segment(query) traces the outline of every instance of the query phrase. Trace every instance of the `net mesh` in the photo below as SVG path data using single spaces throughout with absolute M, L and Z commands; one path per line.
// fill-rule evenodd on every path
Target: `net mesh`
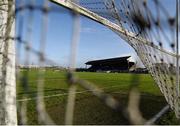
M 94 13 L 110 21 L 119 26 L 120 31 L 114 28 L 110 27 L 116 33 L 125 40 L 133 47 L 145 66 L 146 66 L 164 95 L 171 108 L 175 110 L 177 116 L 179 116 L 179 87 L 177 86 L 179 82 L 179 64 L 178 60 L 179 54 L 177 54 L 178 48 L 176 43 L 178 38 L 176 37 L 178 27 L 177 25 L 177 19 L 176 8 L 176 1 L 170 1 L 171 7 L 164 6 L 167 1 L 162 2 L 157 0 L 148 1 L 144 0 L 144 1 L 125 0 L 120 1 L 116 0 L 104 0 L 106 1 L 98 0 L 94 1 L 90 0 L 85 0 L 75 1 L 71 0 L 70 4 L 74 5 L 75 4 L 80 6 L 78 7 L 82 7 L 82 14 L 83 12 L 83 8 L 87 9 L 87 11 L 93 12 L 91 15 Z M 100 23 L 104 21 L 99 20 Z
M 152 124 L 158 119 L 170 108 L 175 111 L 177 117 L 179 118 L 180 114 L 179 105 L 180 107 L 179 92 L 179 71 L 178 34 L 178 17 L 179 15 L 177 10 L 179 5 L 177 0 L 146 0 L 76 0 L 61 0 L 41 1 L 39 4 L 36 0 L 26 1 L 20 0 L 12 1 L 0 0 L 0 41 L 1 47 L 0 60 L 0 64 L 1 90 L 2 96 L 0 104 L 1 111 L 6 114 L 1 116 L 1 124 L 16 124 L 16 107 L 14 94 L 15 92 L 15 82 L 10 81 L 15 76 L 13 63 L 15 59 L 13 58 L 15 51 L 13 51 L 14 44 L 2 44 L 8 41 L 16 42 L 16 72 L 17 84 L 21 85 L 22 95 L 17 99 L 18 117 L 18 124 L 28 124 L 28 112 L 33 111 L 27 109 L 32 105 L 31 101 L 33 101 L 34 108 L 37 112 L 37 124 L 55 124 L 52 118 L 47 111 L 47 102 L 46 98 L 59 97 L 65 96 L 67 99 L 66 111 L 63 118 L 65 120 L 65 124 L 73 124 L 73 119 L 76 115 L 74 114 L 75 108 L 76 98 L 78 94 L 89 92 L 101 100 L 103 104 L 123 115 L 127 124 Z M 166 106 L 160 111 L 149 119 L 145 119 L 139 108 L 140 104 L 140 98 L 141 94 L 138 90 L 138 79 L 133 76 L 128 96 L 128 102 L 127 107 L 111 95 L 106 93 L 95 84 L 79 77 L 75 74 L 77 50 L 80 33 L 80 17 L 79 13 L 106 26 L 116 33 L 128 43 L 136 52 L 145 66 L 149 71 L 165 98 L 169 105 Z M 61 66 L 58 62 L 49 58 L 46 53 L 48 35 L 50 26 L 48 26 L 48 22 L 51 18 L 49 13 L 60 13 L 68 11 L 54 5 L 52 2 L 63 6 L 70 9 L 73 21 L 71 43 L 71 48 L 69 66 L 68 71 L 66 69 L 68 89 L 65 93 L 46 95 L 45 88 L 47 77 L 46 71 L 48 70 L 47 65 L 52 66 Z M 12 23 L 11 21 L 14 17 L 15 13 L 16 25 L 16 29 L 11 28 Z M 32 65 L 31 67 L 31 60 L 37 61 L 38 66 Z M 9 33 L 9 29 L 16 32 L 15 36 Z M 12 5 L 16 5 L 16 9 L 14 10 L 9 9 Z M 37 93 L 31 95 L 32 89 L 33 86 L 36 88 L 33 91 Z M 36 19 L 34 14 L 37 13 L 41 18 Z M 79 86 L 86 91 L 79 91 L 77 86 Z M 12 84 L 11 88 L 3 85 L 8 85 L 8 83 Z M 36 70 L 33 77 L 31 73 L 34 72 L 32 68 Z M 32 80 L 36 82 L 36 84 L 32 86 Z M 7 94 L 6 99 L 4 99 L 4 94 Z M 38 35 L 34 36 L 33 32 L 37 33 Z M 41 20 L 40 24 L 37 20 Z M 36 41 L 36 45 L 32 42 Z M 14 93 L 9 93 L 9 90 Z M 9 53 L 6 48 L 10 50 Z M 35 27 L 41 27 L 38 29 Z M 34 39 L 35 37 L 39 40 Z

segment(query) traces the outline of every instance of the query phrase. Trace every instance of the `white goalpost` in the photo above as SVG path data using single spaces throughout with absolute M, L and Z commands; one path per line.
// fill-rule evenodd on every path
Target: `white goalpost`
M 12 0 L 1 0 L 0 3 L 0 13 L 1 17 L 0 22 L 0 67 L 0 114 L 0 124 L 3 125 L 17 125 L 17 120 L 16 101 L 16 89 L 15 60 L 15 41 L 14 39 L 10 39 L 10 35 L 11 37 L 15 37 L 15 8 L 14 1 Z

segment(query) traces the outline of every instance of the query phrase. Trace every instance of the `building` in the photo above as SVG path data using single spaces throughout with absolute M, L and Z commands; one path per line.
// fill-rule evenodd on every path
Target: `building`
M 124 57 L 120 57 L 107 59 L 103 59 L 99 60 L 89 61 L 84 64 L 88 65 L 92 65 L 88 68 L 88 71 L 96 72 L 100 71 L 109 72 L 128 72 L 130 68 L 134 65 L 136 64 L 133 62 L 128 61 L 128 58 L 132 57 L 130 56 L 126 56 Z

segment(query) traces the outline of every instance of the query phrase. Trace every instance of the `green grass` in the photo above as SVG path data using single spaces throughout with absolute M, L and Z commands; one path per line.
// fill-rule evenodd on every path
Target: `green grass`
M 149 74 L 139 74 L 117 73 L 100 73 L 80 72 L 75 73 L 78 77 L 91 82 L 101 88 L 106 92 L 110 94 L 116 98 L 120 102 L 126 107 L 128 100 L 128 94 L 129 90 L 132 85 L 139 85 L 137 86 L 141 93 L 140 109 L 144 117 L 147 119 L 151 118 L 154 115 L 163 107 L 167 104 L 164 98 L 153 80 Z M 93 96 L 89 91 L 85 93 L 77 94 L 76 100 L 74 120 L 74 124 L 128 124 L 128 122 L 122 117 L 121 113 L 116 112 L 112 110 L 106 106 L 97 97 Z M 66 74 L 63 72 L 48 70 L 44 75 L 45 81 L 45 85 L 44 89 L 45 95 L 51 95 L 56 94 L 67 93 L 68 85 L 66 81 Z M 64 124 L 64 119 L 65 111 L 67 96 L 52 97 L 45 99 L 46 108 L 48 112 L 56 124 Z M 23 94 L 28 94 L 27 97 L 36 97 L 36 91 L 38 82 L 37 81 L 38 73 L 35 69 L 28 72 L 28 85 L 27 92 L 25 92 L 20 81 L 18 81 L 17 90 L 17 95 L 18 99 L 22 98 Z M 35 107 L 35 101 L 33 100 L 28 102 L 28 124 L 37 124 L 37 113 Z M 161 119 L 156 122 L 156 124 L 180 124 L 180 123 L 175 117 L 173 112 L 169 111 L 168 113 L 164 115 Z M 78 91 L 82 91 L 86 89 L 84 89 L 78 86 Z M 25 71 L 21 71 L 22 75 L 27 73 Z

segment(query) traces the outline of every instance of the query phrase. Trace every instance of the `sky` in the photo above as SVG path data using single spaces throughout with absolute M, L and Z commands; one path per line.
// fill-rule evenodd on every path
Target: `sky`
M 78 47 L 76 63 L 76 67 L 85 67 L 85 63 L 90 60 L 94 60 L 101 59 L 111 58 L 123 56 L 132 56 L 131 61 L 135 61 L 142 65 L 134 50 L 123 40 L 116 34 L 104 26 L 83 16 L 80 16 L 80 35 Z M 48 3 L 52 6 L 60 10 L 56 12 L 49 12 L 47 19 L 47 29 L 45 46 L 44 50 L 45 50 L 46 57 L 56 62 L 60 65 L 64 67 L 68 67 L 69 66 L 71 46 L 72 31 L 73 21 L 73 17 L 69 11 L 52 3 Z M 38 11 L 31 13 L 27 10 L 16 15 L 16 36 L 22 36 L 23 40 L 27 40 L 31 41 L 30 44 L 32 49 L 39 50 L 43 46 L 39 44 L 41 40 L 42 27 L 42 12 Z M 25 64 L 25 60 L 29 60 L 29 64 L 37 64 L 38 62 L 37 55 L 32 53 L 31 55 L 27 57 L 26 52 L 21 44 L 17 44 L 17 48 L 19 56 L 20 64 Z M 16 7 L 24 4 L 28 1 L 24 0 L 17 0 Z M 43 1 L 41 0 L 35 0 L 34 2 L 39 5 L 42 5 Z M 28 26 L 31 26 L 32 30 L 32 33 L 27 30 Z M 32 25 L 30 24 L 32 19 Z

